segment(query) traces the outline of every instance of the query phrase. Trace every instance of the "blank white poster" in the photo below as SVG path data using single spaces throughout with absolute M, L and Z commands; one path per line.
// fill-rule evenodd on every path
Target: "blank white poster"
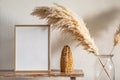
M 32 27 L 16 27 L 16 31 L 15 35 L 16 33 L 15 44 L 16 48 L 15 53 L 15 70 L 18 71 L 35 71 L 48 70 L 48 50 L 49 52 L 48 48 L 49 44 L 48 39 L 49 34 L 48 36 L 48 27 L 38 27 L 34 26 Z

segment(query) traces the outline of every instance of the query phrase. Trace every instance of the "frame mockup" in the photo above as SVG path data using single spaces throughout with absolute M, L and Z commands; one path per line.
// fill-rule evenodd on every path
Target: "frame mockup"
M 14 44 L 15 46 L 15 71 L 50 71 L 50 29 L 49 25 L 15 25 L 15 30 L 14 28 L 15 34 L 14 33 L 15 38 L 15 42 Z

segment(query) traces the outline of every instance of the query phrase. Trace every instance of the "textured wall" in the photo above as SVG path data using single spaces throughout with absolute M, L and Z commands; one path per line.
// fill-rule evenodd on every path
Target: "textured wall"
M 120 0 L 0 0 L 0 69 L 13 69 L 14 63 L 13 65 L 14 59 L 14 25 L 17 24 L 43 24 L 46 22 L 44 21 L 37 20 L 39 19 L 30 15 L 30 14 L 34 8 L 34 7 L 39 6 L 48 5 L 52 5 L 54 2 L 65 5 L 66 6 L 70 9 L 75 12 L 79 15 L 84 19 L 86 24 L 89 29 L 91 34 L 95 41 L 95 42 L 99 49 L 100 53 L 104 54 L 109 52 L 112 47 L 113 43 L 113 35 L 115 31 L 116 27 L 115 24 L 120 23 Z M 94 55 L 90 54 L 82 49 L 82 47 L 77 47 L 77 48 L 73 45 L 67 40 L 64 40 L 61 35 L 59 31 L 54 31 L 51 36 L 52 40 L 51 39 L 52 58 L 51 63 L 52 61 L 52 68 L 59 69 L 59 62 L 61 50 L 65 44 L 69 44 L 71 47 L 73 53 L 74 59 L 74 65 L 76 69 L 83 69 L 85 73 L 85 77 L 83 78 L 77 78 L 80 80 L 94 80 L 95 74 L 95 70 L 94 72 L 96 62 L 96 58 Z M 114 50 L 115 55 L 113 59 L 115 64 L 116 70 L 116 80 L 119 80 L 120 78 L 119 74 L 120 72 L 120 68 L 119 70 L 120 64 L 117 62 L 119 62 L 120 56 L 119 51 L 120 53 L 120 47 L 116 47 L 115 52 Z M 16 78 L 18 79 L 0 79 L 1 80 L 48 80 L 60 80 L 70 79 L 68 78 L 46 78 L 26 79 L 20 79 Z M 68 37 L 64 38 L 67 39 L 67 38 Z

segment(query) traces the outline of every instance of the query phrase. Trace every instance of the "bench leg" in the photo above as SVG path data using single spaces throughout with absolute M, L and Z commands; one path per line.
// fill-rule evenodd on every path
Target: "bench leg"
M 76 80 L 76 77 L 70 77 L 70 80 Z

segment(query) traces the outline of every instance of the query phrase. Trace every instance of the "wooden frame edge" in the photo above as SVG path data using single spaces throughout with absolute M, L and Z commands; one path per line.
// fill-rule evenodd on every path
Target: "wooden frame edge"
M 48 57 L 48 69 L 50 73 L 51 71 L 51 29 L 49 25 L 48 30 L 49 30 L 48 33 L 48 44 L 49 42 L 48 47 L 48 54 L 49 52 Z
M 16 24 L 14 27 L 14 71 L 16 71 Z

